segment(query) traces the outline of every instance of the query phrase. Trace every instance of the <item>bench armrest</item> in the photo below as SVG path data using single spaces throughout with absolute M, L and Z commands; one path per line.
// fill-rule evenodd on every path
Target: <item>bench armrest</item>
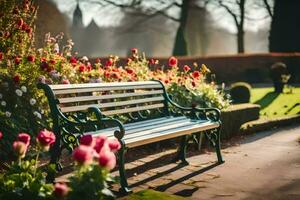
M 189 112 L 197 118 L 199 118 L 197 114 L 199 114 L 199 113 L 203 115 L 208 119 L 212 120 L 213 121 L 220 121 L 220 115 L 221 113 L 219 109 L 210 107 L 208 108 L 198 108 L 194 106 L 190 107 L 185 107 L 178 104 L 171 99 L 167 93 L 167 99 L 170 104 L 179 109 L 183 111 L 187 111 Z M 213 113 L 214 117 L 209 117 L 207 114 L 209 113 Z
M 88 113 L 95 114 L 97 121 L 102 122 L 100 123 L 109 124 L 107 125 L 114 127 L 112 126 L 116 126 L 120 129 L 114 132 L 114 136 L 119 140 L 123 140 L 121 139 L 123 138 L 125 133 L 125 129 L 122 122 L 116 119 L 103 116 L 101 113 L 100 109 L 97 107 L 89 107 L 88 109 Z

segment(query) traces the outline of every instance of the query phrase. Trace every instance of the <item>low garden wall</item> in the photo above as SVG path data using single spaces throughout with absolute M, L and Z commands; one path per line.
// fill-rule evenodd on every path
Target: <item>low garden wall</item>
M 289 71 L 292 75 L 290 82 L 293 83 L 300 83 L 300 53 L 265 53 L 263 54 L 243 54 L 220 56 L 194 57 L 178 57 L 179 61 L 181 67 L 186 64 L 192 66 L 195 61 L 199 64 L 205 63 L 216 75 L 216 78 L 219 83 L 223 82 L 227 83 L 231 83 L 239 81 L 245 81 L 251 83 L 266 83 L 271 82 L 269 75 L 269 70 L 270 66 L 276 62 L 284 62 L 287 66 Z M 165 57 L 156 57 L 161 62 L 159 63 L 167 65 L 169 59 Z M 126 63 L 126 58 L 120 58 L 124 65 L 125 61 Z M 107 60 L 104 57 L 103 60 Z

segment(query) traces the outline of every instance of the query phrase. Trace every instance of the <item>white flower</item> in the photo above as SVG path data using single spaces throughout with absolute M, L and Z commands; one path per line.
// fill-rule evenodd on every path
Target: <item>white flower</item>
M 32 98 L 30 99 L 30 103 L 33 107 L 34 104 L 36 104 L 36 100 Z
M 1 105 L 5 107 L 7 104 L 5 101 L 1 101 Z
M 21 89 L 25 94 L 27 91 L 27 90 L 26 86 L 22 86 Z
M 56 42 L 54 45 L 54 52 L 59 53 L 59 46 Z
M 84 61 L 88 61 L 88 60 L 87 56 L 83 56 L 82 59 Z
M 18 96 L 22 96 L 23 94 L 23 93 L 20 89 L 16 89 L 16 91 L 15 91 Z
M 8 118 L 9 117 L 11 116 L 11 112 L 6 111 L 5 114 Z
M 3 97 L 3 96 L 0 92 L 0 99 L 4 98 Z
M 36 111 L 32 113 L 38 118 L 41 119 L 42 117 L 40 113 Z

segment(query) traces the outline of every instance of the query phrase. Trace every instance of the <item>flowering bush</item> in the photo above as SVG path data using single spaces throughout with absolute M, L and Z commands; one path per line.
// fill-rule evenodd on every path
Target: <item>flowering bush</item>
M 27 152 L 30 147 L 30 135 L 24 133 L 20 133 L 17 140 L 13 142 L 13 149 L 17 158 L 17 162 L 12 162 L 11 165 L 7 165 L 0 175 L 0 199 L 10 200 L 27 199 L 40 200 L 49 199 L 64 199 L 68 200 L 85 199 L 93 200 L 106 199 L 115 199 L 108 187 L 107 181 L 111 181 L 113 180 L 110 176 L 109 171 L 115 167 L 116 163 L 116 158 L 114 152 L 120 149 L 120 143 L 115 139 L 107 138 L 102 136 L 97 138 L 92 138 L 90 135 L 82 137 L 80 146 L 75 149 L 73 153 L 73 157 L 76 163 L 76 169 L 74 176 L 71 177 L 68 184 L 64 183 L 48 184 L 46 182 L 46 174 L 38 164 L 40 151 L 44 152 L 48 150 L 51 145 L 55 142 L 55 136 L 53 132 L 46 130 L 41 130 L 36 138 L 37 147 L 37 151 L 35 159 L 29 160 L 25 158 Z M 54 170 L 52 165 L 48 170 Z
M 36 83 L 41 82 L 51 84 L 90 83 L 101 82 L 130 81 L 139 81 L 156 79 L 162 81 L 171 95 L 173 99 L 185 105 L 194 104 L 198 106 L 205 107 L 213 106 L 221 109 L 226 107 L 229 103 L 224 97 L 223 93 L 217 90 L 215 85 L 210 83 L 206 83 L 206 76 L 210 71 L 205 65 L 183 66 L 183 71 L 179 70 L 179 61 L 174 57 L 170 57 L 168 65 L 159 67 L 159 61 L 154 59 L 147 59 L 144 54 L 140 54 L 136 48 L 132 48 L 132 55 L 129 57 L 125 66 L 119 66 L 119 58 L 111 55 L 105 63 L 98 59 L 92 64 L 86 56 L 80 58 L 72 52 L 73 41 L 69 39 L 63 46 L 63 33 L 53 37 L 48 33 L 45 37 L 45 44 L 43 48 L 39 49 L 35 49 L 32 42 L 34 37 L 34 21 L 37 10 L 31 1 L 10 0 L 1 2 L 0 13 L 1 13 L 0 22 L 1 31 L 0 34 L 0 131 L 5 132 L 4 139 L 0 141 L 0 145 L 7 146 L 11 145 L 16 138 L 19 132 L 27 132 L 32 136 L 44 127 L 48 128 L 51 123 L 49 120 L 47 103 L 43 93 L 37 89 Z M 10 149 L 4 149 L 1 153 L 1 160 L 10 153 Z M 156 66 L 157 70 L 151 71 L 148 66 Z

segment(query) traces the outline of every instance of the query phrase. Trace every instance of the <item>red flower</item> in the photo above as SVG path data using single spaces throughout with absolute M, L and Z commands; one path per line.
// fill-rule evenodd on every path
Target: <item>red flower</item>
M 29 55 L 27 58 L 28 61 L 30 62 L 34 62 L 35 60 L 35 59 L 34 55 Z
M 52 59 L 48 62 L 50 62 L 50 64 L 55 65 L 56 63 L 56 61 Z
M 101 63 L 100 57 L 99 59 L 98 57 L 95 61 L 95 63 Z
M 196 85 L 195 81 L 192 81 L 191 83 L 194 88 Z
M 78 164 L 83 165 L 90 164 L 93 160 L 93 149 L 91 147 L 83 145 L 78 146 L 74 151 L 73 154 L 73 158 Z
M 188 65 L 184 65 L 183 69 L 184 69 L 185 72 L 187 72 L 191 69 Z
M 65 197 L 68 194 L 69 190 L 68 186 L 64 183 L 57 183 L 54 185 L 54 189 L 53 193 L 57 198 L 61 198 Z
M 133 60 L 131 58 L 127 58 L 127 64 L 131 62 Z
M 19 83 L 21 78 L 20 77 L 19 75 L 15 75 L 13 78 L 13 79 L 15 83 Z
M 130 68 L 127 68 L 126 70 L 128 74 L 130 74 L 134 73 L 134 70 Z
M 106 64 L 104 65 L 108 66 L 112 66 L 113 64 L 113 60 L 114 59 L 110 58 L 106 61 Z
M 62 79 L 62 84 L 70 84 L 70 81 L 66 79 L 64 79 L 63 81 Z
M 41 62 L 40 66 L 42 70 L 47 70 L 49 66 L 48 63 L 47 64 L 44 60 L 43 62 Z
M 152 58 L 152 59 L 149 60 L 149 63 L 153 65 L 158 64 L 158 60 L 156 60 Z
M 87 72 L 88 71 L 91 71 L 92 69 L 92 67 L 89 63 L 86 67 Z
M 167 79 L 163 82 L 166 84 L 170 83 L 169 82 L 169 80 Z
M 25 31 L 28 29 L 28 25 L 25 23 L 23 23 L 21 27 L 22 30 Z
M 0 141 L 3 137 L 3 134 L 4 133 L 0 132 Z
M 25 156 L 27 149 L 28 146 L 24 143 L 20 141 L 15 141 L 13 144 L 13 148 L 18 157 L 22 157 L 21 158 L 25 157 Z
M 100 135 L 99 137 L 95 138 L 95 143 L 94 150 L 98 153 L 100 153 L 104 145 L 107 140 L 107 137 L 104 135 Z
M 117 152 L 121 147 L 121 145 L 119 141 L 115 138 L 110 138 L 107 140 L 108 144 L 109 147 L 112 152 Z
M 76 64 L 77 63 L 77 59 L 75 57 L 71 57 L 70 60 L 71 65 L 72 64 Z
M 200 77 L 201 73 L 198 71 L 194 71 L 192 74 L 193 78 L 198 79 Z
M 52 145 L 54 143 L 56 138 L 54 133 L 45 129 L 41 131 L 40 131 L 38 135 L 37 136 L 37 141 L 39 145 L 44 149 L 42 150 L 48 150 L 51 144 Z
M 99 155 L 99 165 L 108 169 L 108 170 L 112 170 L 115 167 L 116 163 L 116 158 L 113 152 L 112 152 L 108 150 L 103 150 L 105 151 L 101 151 Z
M 132 54 L 137 54 L 138 53 L 138 49 L 136 48 L 132 48 L 131 50 Z
M 169 66 L 173 67 L 176 66 L 177 66 L 178 62 L 177 58 L 176 58 L 172 56 L 172 57 L 169 58 L 168 62 Z
M 33 33 L 32 32 L 32 28 L 28 27 L 27 27 L 25 31 L 29 34 Z
M 16 65 L 19 65 L 21 61 L 21 58 L 17 57 L 15 57 L 14 61 Z
M 92 146 L 93 144 L 93 139 L 92 135 L 85 135 L 80 138 L 80 143 L 81 145 Z
M 29 146 L 31 137 L 30 136 L 29 134 L 25 133 L 22 133 L 18 134 L 18 141 L 23 142 L 25 144 L 27 145 L 25 146 Z
M 79 69 L 80 72 L 84 72 L 86 68 L 85 65 L 81 65 L 80 64 Z
M 0 60 L 4 59 L 3 58 L 3 52 L 0 52 Z
M 17 22 L 17 26 L 20 27 L 24 24 L 24 23 L 23 19 L 20 18 Z

